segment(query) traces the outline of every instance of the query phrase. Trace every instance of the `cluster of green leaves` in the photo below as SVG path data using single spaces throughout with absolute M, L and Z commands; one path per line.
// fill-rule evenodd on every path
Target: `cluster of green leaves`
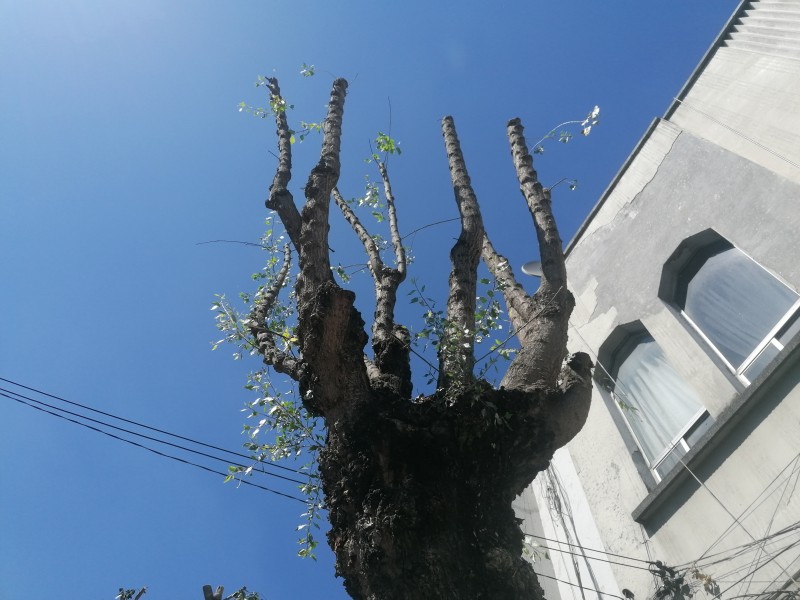
M 294 108 L 294 105 L 288 104 L 283 98 L 277 97 L 270 97 L 267 107 L 257 107 L 249 105 L 243 101 L 238 104 L 238 108 L 239 112 L 247 112 L 255 116 L 263 119 L 286 112 L 286 111 Z M 268 77 L 263 76 L 258 76 L 255 85 L 258 87 L 265 87 L 269 85 Z
M 462 356 L 461 349 L 469 346 L 473 343 L 477 346 L 495 338 L 488 351 L 481 359 L 486 358 L 477 374 L 478 379 L 485 379 L 490 369 L 495 367 L 498 359 L 510 360 L 517 349 L 507 345 L 509 338 L 501 340 L 494 337 L 508 324 L 500 300 L 501 287 L 494 279 L 484 278 L 479 279 L 479 294 L 476 298 L 475 329 L 461 328 L 447 319 L 444 311 L 438 308 L 435 300 L 425 294 L 425 285 L 421 285 L 412 277 L 412 288 L 408 293 L 411 304 L 418 304 L 423 308 L 421 328 L 413 333 L 412 340 L 424 352 L 429 344 L 448 360 L 460 360 Z M 426 373 L 426 383 L 430 385 L 436 381 L 438 375 L 431 366 Z
M 318 453 L 323 444 L 324 434 L 321 422 L 306 411 L 293 386 L 280 389 L 273 385 L 275 375 L 268 367 L 248 374 L 245 389 L 255 393 L 256 398 L 245 405 L 248 420 L 242 428 L 248 439 L 243 446 L 250 451 L 253 463 L 246 467 L 230 465 L 226 481 L 252 475 L 262 463 L 287 459 L 306 461 L 300 470 L 306 474 L 306 482 L 298 487 L 307 501 L 307 509 L 302 516 L 307 523 L 297 529 L 302 531 L 298 555 L 312 557 L 316 544 L 311 531 L 322 510 L 322 504 L 316 468 Z M 225 342 L 236 347 L 232 357 L 237 361 L 246 353 L 254 356 L 259 350 L 250 329 L 253 314 L 250 308 L 273 283 L 281 267 L 282 245 L 286 236 L 274 230 L 275 214 L 270 214 L 266 220 L 266 229 L 260 245 L 268 254 L 265 268 L 251 276 L 259 285 L 254 293 L 239 293 L 241 307 L 234 306 L 224 295 L 218 295 L 210 310 L 215 311 L 216 327 L 225 335 L 211 345 L 213 350 Z M 293 302 L 276 302 L 271 308 L 260 326 L 272 332 L 277 345 L 284 352 L 294 353 L 297 349 L 296 316 Z
M 250 313 L 244 313 L 232 305 L 228 298 L 223 294 L 219 294 L 209 310 L 216 311 L 215 319 L 217 328 L 225 336 L 212 344 L 212 350 L 216 350 L 224 341 L 238 347 L 233 356 L 235 360 L 239 360 L 245 352 L 251 355 L 257 354 L 257 347 L 249 329 Z M 244 305 L 249 305 L 269 288 L 276 277 L 281 265 L 278 257 L 283 255 L 281 247 L 285 239 L 285 234 L 276 234 L 274 228 L 275 216 L 273 212 L 265 219 L 266 229 L 260 241 L 260 247 L 270 254 L 261 272 L 252 273 L 251 279 L 261 282 L 254 293 L 241 292 L 238 297 Z M 282 350 L 292 352 L 296 346 L 297 340 L 294 333 L 294 308 L 292 303 L 276 303 L 272 308 L 266 322 L 261 324 L 276 335 L 283 344 Z
M 270 96 L 267 107 L 259 107 L 250 105 L 243 101 L 238 104 L 238 108 L 239 112 L 246 112 L 263 119 L 283 113 L 289 110 L 294 109 L 294 105 L 287 103 L 284 98 Z M 294 144 L 298 139 L 301 143 L 308 135 L 313 132 L 319 133 L 322 129 L 322 124 L 317 122 L 310 122 L 300 121 L 300 126 L 298 130 L 290 129 L 290 143 Z M 314 65 L 308 65 L 304 62 L 299 73 L 305 77 L 312 77 L 315 73 L 315 69 Z M 267 87 L 269 83 L 267 76 L 258 76 L 255 85 L 258 87 Z
M 386 155 L 402 154 L 402 151 L 398 142 L 388 135 L 382 132 L 378 132 L 375 142 L 377 151 L 385 154 Z M 377 161 L 379 158 L 378 154 L 373 154 L 372 159 Z
M 548 549 L 540 544 L 530 535 L 524 535 L 523 555 L 533 563 L 540 562 L 543 560 L 550 560 L 550 555 Z
M 701 586 L 706 593 L 716 598 L 720 597 L 720 587 L 712 577 L 695 568 L 691 569 L 681 570 L 668 566 L 660 561 L 655 561 L 649 568 L 650 572 L 659 580 L 659 585 L 653 597 L 657 600 L 688 600 L 694 597 Z

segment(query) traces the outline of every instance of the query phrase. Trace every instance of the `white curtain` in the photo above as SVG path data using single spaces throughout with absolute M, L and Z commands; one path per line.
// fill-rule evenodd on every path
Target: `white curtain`
M 694 392 L 682 379 L 669 363 L 660 347 L 650 336 L 644 336 L 618 368 L 614 393 L 621 401 L 623 414 L 631 427 L 651 465 L 670 446 L 672 442 L 702 408 Z
M 734 247 L 708 259 L 688 284 L 684 311 L 731 364 L 738 369 L 741 365 L 797 300 L 798 295 L 780 282 L 759 265 Z

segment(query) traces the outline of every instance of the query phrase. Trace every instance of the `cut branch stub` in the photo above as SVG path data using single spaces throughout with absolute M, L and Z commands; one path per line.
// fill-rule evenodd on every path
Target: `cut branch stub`
M 452 117 L 443 118 L 442 128 L 456 202 L 461 220 L 461 232 L 450 253 L 452 266 L 449 281 L 449 292 L 447 304 L 447 320 L 443 339 L 439 349 L 439 388 L 443 388 L 454 382 L 467 383 L 473 380 L 475 319 L 477 280 L 477 271 L 484 235 L 483 224 L 477 201 L 469 178 Z

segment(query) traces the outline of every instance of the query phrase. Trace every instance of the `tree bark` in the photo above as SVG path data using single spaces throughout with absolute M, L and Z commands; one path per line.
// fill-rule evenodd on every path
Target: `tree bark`
M 338 193 L 339 148 L 347 82 L 334 81 L 320 158 L 305 187 L 306 204 L 299 212 L 287 188 L 292 165 L 284 139 L 288 130 L 283 112 L 276 115 L 281 158 L 268 201 L 277 210 L 298 252 L 300 269 L 296 289 L 300 358 L 279 355 L 270 332 L 258 327 L 278 291 L 270 289 L 257 301 L 251 330 L 265 362 L 298 380 L 306 408 L 324 419 L 328 440 L 320 456 L 319 471 L 331 525 L 328 540 L 336 556 L 336 569 L 351 597 L 359 599 L 458 598 L 543 598 L 533 567 L 522 557 L 523 535 L 510 503 L 548 465 L 554 451 L 568 442 L 580 429 L 588 415 L 592 362 L 583 354 L 566 357 L 567 323 L 574 302 L 567 288 L 564 258 L 547 191 L 539 184 L 518 120 L 509 121 L 508 134 L 520 186 L 534 220 L 543 264 L 544 278 L 538 294 L 529 297 L 516 281 L 507 260 L 496 252 L 483 227 L 478 201 L 469 180 L 452 118 L 445 118 L 442 126 L 462 231 L 453 249 L 446 332 L 439 358 L 439 389 L 431 396 L 412 399 L 408 333 L 393 319 L 397 290 L 405 277 L 406 267 L 386 164 L 378 162 L 390 215 L 395 267 L 385 265 L 369 234 Z M 521 347 L 497 390 L 474 376 L 475 289 L 480 256 L 501 285 Z M 363 354 L 369 338 L 351 292 L 340 287 L 331 277 L 327 234 L 331 195 L 365 247 L 376 292 L 376 309 L 372 331 L 372 358 Z M 280 100 L 278 81 L 270 80 L 270 92 Z

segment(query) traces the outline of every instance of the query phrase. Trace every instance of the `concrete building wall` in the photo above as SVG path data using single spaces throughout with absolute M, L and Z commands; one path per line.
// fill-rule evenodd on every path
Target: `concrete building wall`
M 667 112 L 667 118 L 685 131 L 693 133 L 790 179 L 800 183 L 800 146 L 796 143 L 800 132 L 800 120 L 797 116 L 800 85 L 798 70 L 800 63 L 800 4 L 794 0 L 756 0 L 745 4 L 722 34 L 717 48 L 707 62 L 701 63 L 699 70 L 678 97 L 679 101 Z
M 752 543 L 800 521 L 800 340 L 796 338 L 773 365 L 749 386 L 739 379 L 674 306 L 658 297 L 663 266 L 685 238 L 711 228 L 797 292 L 800 287 L 800 0 L 762 0 L 743 3 L 666 115 L 654 123 L 568 248 L 567 267 L 576 305 L 570 327 L 570 351 L 587 350 L 593 357 L 618 326 L 637 321 L 647 329 L 683 380 L 688 383 L 716 423 L 678 467 L 658 484 L 649 473 L 613 395 L 597 385 L 587 425 L 568 448 L 563 486 L 581 497 L 579 504 L 593 520 L 596 547 L 613 554 L 676 565 L 719 553 L 725 558 L 740 545 L 750 544 L 737 558 L 704 568 L 718 579 L 724 598 L 772 589 L 800 573 L 800 546 L 786 550 L 785 536 L 756 545 Z M 625 559 L 626 566 L 607 564 L 618 587 L 631 589 L 639 599 L 648 597 L 655 588 L 652 575 Z M 544 510 L 540 512 L 544 530 L 557 526 Z M 735 581 L 758 566 L 757 572 L 741 582 Z

